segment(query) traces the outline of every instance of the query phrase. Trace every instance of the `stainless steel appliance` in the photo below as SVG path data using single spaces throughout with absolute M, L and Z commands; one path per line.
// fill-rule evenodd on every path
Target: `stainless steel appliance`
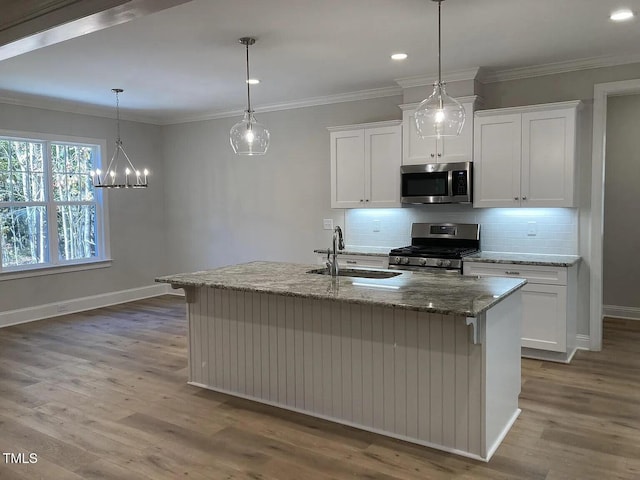
M 442 163 L 401 166 L 401 202 L 411 204 L 456 203 L 472 203 L 472 162 L 460 162 L 456 163 Z
M 412 223 L 411 245 L 391 250 L 389 256 L 389 269 L 395 269 L 421 271 L 432 270 L 462 274 L 462 258 L 466 255 L 480 251 L 480 226 L 476 224 L 432 223 Z

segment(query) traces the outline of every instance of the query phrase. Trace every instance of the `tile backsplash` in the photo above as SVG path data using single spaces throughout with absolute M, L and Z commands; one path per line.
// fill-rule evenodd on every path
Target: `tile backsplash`
M 393 248 L 409 245 L 411 240 L 411 224 L 415 222 L 428 222 L 479 223 L 481 227 L 481 249 L 487 251 L 518 252 L 573 255 L 578 254 L 578 210 L 566 208 L 528 209 L 523 208 L 503 209 L 496 208 L 476 209 L 466 205 L 431 205 L 402 208 L 386 209 L 350 209 L 345 211 L 345 242 L 348 247 L 384 247 Z

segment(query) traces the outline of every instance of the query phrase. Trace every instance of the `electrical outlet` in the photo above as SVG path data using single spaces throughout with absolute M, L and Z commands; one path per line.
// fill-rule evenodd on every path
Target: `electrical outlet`
M 323 219 L 323 229 L 326 230 L 333 230 L 333 219 Z
M 372 231 L 375 233 L 380 232 L 381 224 L 380 220 L 373 220 L 372 225 Z
M 527 236 L 536 236 L 537 234 L 537 226 L 535 221 L 529 221 L 528 224 L 527 232 Z

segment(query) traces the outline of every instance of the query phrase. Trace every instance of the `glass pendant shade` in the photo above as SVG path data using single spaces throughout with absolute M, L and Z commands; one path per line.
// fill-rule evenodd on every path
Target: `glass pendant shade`
M 270 134 L 263 124 L 257 122 L 253 113 L 249 111 L 245 111 L 243 119 L 232 127 L 230 133 L 230 142 L 234 152 L 239 155 L 264 155 L 269 147 Z
M 434 88 L 432 94 L 420 103 L 414 114 L 417 131 L 421 137 L 437 137 L 456 136 L 461 133 L 465 120 L 465 111 L 463 106 L 455 99 L 447 95 L 444 82 L 442 82 L 441 53 L 441 5 L 444 0 L 431 0 L 438 3 L 438 81 L 434 84 Z
M 455 136 L 459 135 L 463 127 L 465 120 L 465 111 L 463 106 L 455 99 L 446 94 L 445 83 L 435 83 L 433 93 L 426 99 L 421 102 L 415 112 L 415 120 L 418 133 L 421 137 L 438 137 Z
M 255 119 L 254 112 L 251 107 L 250 85 L 257 82 L 251 82 L 249 71 L 249 46 L 255 44 L 255 38 L 249 37 L 243 37 L 238 40 L 246 49 L 246 75 L 247 97 L 247 106 L 242 120 L 234 125 L 230 131 L 230 143 L 235 154 L 240 155 L 264 155 L 268 148 L 270 140 L 270 134 L 266 127 Z

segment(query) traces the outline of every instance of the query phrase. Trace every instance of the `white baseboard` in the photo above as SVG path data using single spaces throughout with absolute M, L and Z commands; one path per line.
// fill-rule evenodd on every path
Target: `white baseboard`
M 591 340 L 589 335 L 580 334 L 576 334 L 576 348 L 582 350 L 590 350 L 591 346 Z
M 640 320 L 640 308 L 636 307 L 627 307 L 611 305 L 603 305 L 603 316 L 619 318 L 636 320 Z
M 180 292 L 173 290 L 169 284 L 154 284 L 148 286 L 73 299 L 26 308 L 0 312 L 0 328 L 13 325 L 89 310 L 171 293 L 179 296 Z

